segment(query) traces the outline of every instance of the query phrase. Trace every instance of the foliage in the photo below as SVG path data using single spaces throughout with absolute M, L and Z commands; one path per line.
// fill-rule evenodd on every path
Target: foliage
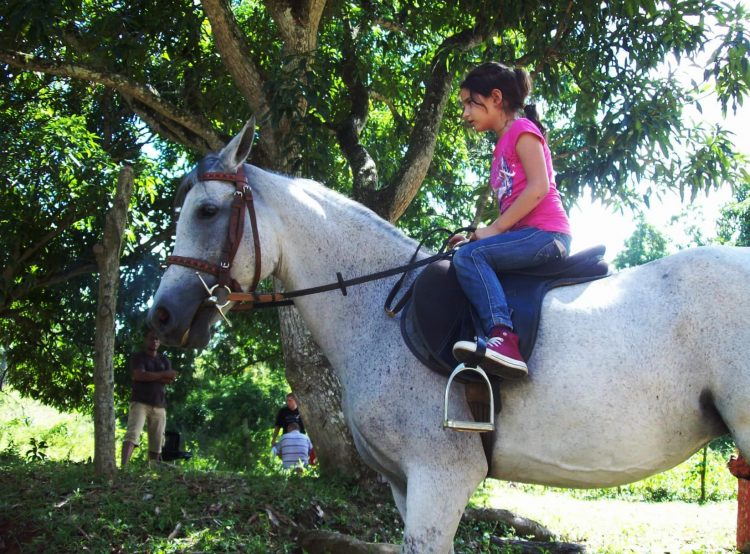
M 626 240 L 624 249 L 617 255 L 614 261 L 614 266 L 618 269 L 637 266 L 663 257 L 668 254 L 668 240 L 663 233 L 647 222 L 642 214 L 639 217 L 636 228 L 631 236 Z
M 287 389 L 282 372 L 270 370 L 266 367 L 248 368 L 240 374 L 210 374 L 194 379 L 190 390 L 181 402 L 172 401 L 169 408 L 170 424 L 194 445 L 195 455 L 212 460 L 216 467 L 224 469 L 269 468 L 271 433 L 276 412 L 283 403 Z
M 195 467 L 241 470 L 253 469 L 272 471 L 276 466 L 270 455 L 271 432 L 276 412 L 284 403 L 287 388 L 282 372 L 264 365 L 239 370 L 228 368 L 218 371 L 204 364 L 196 372 L 188 371 L 180 379 L 180 390 L 168 394 L 168 413 L 167 430 L 179 431 L 187 449 L 193 451 Z M 0 393 L 0 450 L 30 450 L 26 445 L 32 445 L 32 455 L 44 454 L 51 459 L 81 462 L 91 458 L 93 454 L 94 432 L 90 415 L 59 412 L 36 401 L 21 397 L 17 391 L 7 389 Z M 119 404 L 116 445 L 118 449 L 125 431 L 128 403 L 124 401 Z M 146 459 L 145 449 L 138 449 L 133 460 Z
M 47 457 L 46 451 L 48 446 L 45 440 L 37 441 L 33 436 L 30 440 L 30 448 L 26 452 L 26 456 L 27 460 L 32 461 L 44 461 Z
M 719 241 L 724 244 L 739 246 L 750 246 L 750 185 L 745 184 L 736 188 L 735 199 L 723 208 L 718 226 Z
M 92 247 L 99 242 L 105 216 L 117 175 L 114 159 L 137 152 L 139 132 L 126 126 L 114 137 L 102 139 L 94 114 L 84 112 L 71 98 L 77 94 L 57 82 L 23 73 L 7 81 L 7 100 L 0 105 L 0 140 L 7 146 L 0 165 L 0 233 L 3 243 L 1 258 L 5 269 L 0 277 L 0 334 L 8 380 L 18 390 L 62 409 L 92 409 L 94 322 L 96 303 L 96 268 Z M 160 169 L 155 161 L 142 158 L 136 165 L 136 189 L 131 204 L 122 262 L 120 293 L 118 299 L 118 335 L 115 365 L 117 402 L 122 405 L 129 395 L 130 378 L 127 369 L 127 355 L 141 347 L 144 311 L 158 281 L 160 259 L 165 256 L 171 231 L 171 192 L 165 191 L 175 183 L 171 174 Z M 218 366 L 218 356 L 223 353 L 222 363 L 237 367 L 263 360 L 278 368 L 281 357 L 275 313 L 239 324 L 248 340 L 208 356 L 205 364 Z M 167 352 L 177 368 L 189 374 L 193 365 L 193 354 L 175 350 Z
M 297 552 L 297 536 L 304 529 L 321 529 L 348 534 L 369 542 L 399 542 L 402 531 L 401 522 L 386 485 L 353 485 L 309 475 L 278 472 L 272 474 L 207 472 L 164 464 L 151 468 L 146 463 L 136 464 L 109 483 L 91 479 L 90 464 L 46 461 L 29 463 L 9 453 L 0 453 L 0 486 L 4 492 L 0 501 L 0 539 L 25 551 L 43 550 L 56 552 L 105 551 L 130 552 L 147 550 L 153 552 Z M 480 552 L 497 553 L 501 550 L 489 541 L 492 536 L 513 536 L 503 527 L 464 518 L 454 541 L 457 554 Z M 487 505 L 485 496 L 497 483 L 491 482 L 471 500 L 474 505 Z M 609 537 L 611 547 L 591 552 L 620 552 L 622 537 Z M 592 500 L 601 510 L 606 510 L 605 504 Z M 626 546 L 634 547 L 632 539 Z
M 61 460 L 84 461 L 92 456 L 94 451 L 93 425 L 90 416 L 71 413 L 62 413 L 33 400 L 22 398 L 17 391 L 6 389 L 0 395 L 0 452 L 11 452 L 20 457 L 30 451 L 33 458 L 38 458 L 37 454 L 42 454 L 49 460 Z
M 0 281 L 0 337 L 8 367 L 8 378 L 17 389 L 58 407 L 73 408 L 90 405 L 96 298 L 96 266 L 92 247 L 98 243 L 117 174 L 117 159 L 131 153 L 137 136 L 132 126 L 104 139 L 92 123 L 95 118 L 91 98 L 83 106 L 74 88 L 29 73 L 11 77 L 3 73 L 4 86 L 0 107 L 0 140 L 5 147 L 0 167 L 0 234 L 3 246 L 0 256 L 4 268 Z M 137 179 L 123 269 L 123 281 L 129 285 L 119 302 L 128 301 L 119 322 L 125 328 L 141 327 L 136 321 L 153 286 L 155 259 L 147 240 L 167 227 L 163 207 L 154 210 L 155 196 L 164 179 L 155 166 L 144 161 L 135 164 Z M 120 350 L 117 361 L 122 361 L 124 353 Z

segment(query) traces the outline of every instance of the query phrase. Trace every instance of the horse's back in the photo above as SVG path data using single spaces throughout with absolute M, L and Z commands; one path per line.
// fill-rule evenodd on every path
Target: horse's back
M 530 380 L 504 387 L 495 454 L 496 477 L 569 486 L 608 486 L 641 478 L 679 463 L 710 439 L 726 431 L 740 415 L 750 417 L 735 399 L 750 396 L 750 372 L 747 367 L 750 351 L 750 331 L 745 323 L 750 317 L 750 306 L 744 299 L 744 288 L 750 274 L 750 249 L 711 247 L 688 250 L 598 281 L 552 291 L 545 300 L 537 346 L 529 362 Z

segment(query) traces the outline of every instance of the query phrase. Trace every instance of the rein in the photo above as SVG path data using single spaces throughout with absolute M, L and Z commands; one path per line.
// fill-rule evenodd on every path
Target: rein
M 208 293 L 205 303 L 215 306 L 223 319 L 231 326 L 223 310 L 231 301 L 236 303 L 230 310 L 247 311 L 257 308 L 272 308 L 292 305 L 294 298 L 336 290 L 347 296 L 347 287 L 353 286 L 403 273 L 388 295 L 384 308 L 389 316 L 394 317 L 405 304 L 411 294 L 409 290 L 392 309 L 390 305 L 409 272 L 415 269 L 452 256 L 453 251 L 444 251 L 452 236 L 464 231 L 473 231 L 474 227 L 465 227 L 452 232 L 448 229 L 440 228 L 431 230 L 427 236 L 439 231 L 449 234 L 438 253 L 418 261 L 415 260 L 427 237 L 420 242 L 408 264 L 350 279 L 344 279 L 340 272 L 336 272 L 336 282 L 314 287 L 279 293 L 256 293 L 260 281 L 261 269 L 261 249 L 252 190 L 247 181 L 243 165 L 239 167 L 236 173 L 212 172 L 200 172 L 200 164 L 197 178 L 198 182 L 213 180 L 229 183 L 235 187 L 230 213 L 230 219 L 227 236 L 222 247 L 219 264 L 214 264 L 196 258 L 170 255 L 166 259 L 166 265 L 178 265 L 197 270 L 196 274 Z M 255 269 L 252 283 L 248 292 L 243 292 L 240 284 L 230 276 L 231 268 L 244 233 L 244 211 L 247 210 L 252 228 L 255 257 Z M 210 288 L 200 275 L 201 272 L 217 276 L 217 282 Z M 218 292 L 222 292 L 222 302 L 218 297 Z

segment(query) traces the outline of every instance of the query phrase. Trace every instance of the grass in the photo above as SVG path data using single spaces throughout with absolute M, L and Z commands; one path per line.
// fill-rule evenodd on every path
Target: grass
M 478 506 L 504 508 L 537 521 L 555 533 L 562 540 L 586 545 L 587 552 L 604 554 L 647 553 L 705 553 L 734 552 L 737 511 L 736 500 L 702 503 L 677 501 L 648 502 L 609 498 L 576 498 L 565 491 L 539 487 L 528 487 L 488 480 L 473 498 Z
M 396 541 L 400 533 L 397 514 L 385 487 L 377 485 L 375 489 L 358 488 L 308 475 L 299 476 L 294 474 L 250 475 L 213 471 L 184 470 L 164 463 L 153 469 L 147 463 L 135 463 L 111 482 L 94 479 L 92 464 L 48 461 L 27 462 L 6 457 L 1 459 L 0 487 L 4 492 L 0 500 L 0 535 L 7 548 L 19 552 L 231 552 L 292 552 L 296 550 L 296 535 L 300 529 L 319 527 L 352 534 L 368 540 Z
M 359 487 L 315 476 L 278 473 L 260 475 L 197 470 L 162 464 L 154 469 L 145 462 L 135 463 L 111 482 L 94 479 L 90 463 L 21 460 L 4 454 L 0 459 L 0 539 L 9 552 L 258 552 L 299 552 L 296 539 L 301 529 L 324 529 L 345 533 L 370 542 L 399 542 L 402 531 L 401 522 L 386 486 Z M 517 485 L 488 481 L 471 500 L 473 505 L 505 508 L 536 520 L 551 529 L 562 540 L 585 544 L 589 553 L 634 553 L 639 552 L 701 553 L 732 552 L 736 504 L 730 501 L 703 504 L 678 502 L 647 503 L 608 499 L 589 500 L 572 497 L 558 491 L 529 491 Z M 490 542 L 490 536 L 507 534 L 504 529 L 471 521 L 463 521 L 456 539 L 456 553 L 501 552 Z
M 93 427 L 89 417 L 60 413 L 3 391 L 0 400 L 0 552 L 298 552 L 297 535 L 301 529 L 325 529 L 345 533 L 370 542 L 400 542 L 402 524 L 386 486 L 359 487 L 319 477 L 314 471 L 301 476 L 285 474 L 267 461 L 245 472 L 216 471 L 217 461 L 199 456 L 187 464 L 150 467 L 141 455 L 111 483 L 95 479 L 89 457 L 93 451 Z M 700 504 L 697 478 L 702 460 L 701 453 L 668 472 L 628 486 L 612 489 L 574 491 L 491 481 L 482 485 L 470 502 L 474 506 L 508 509 L 545 525 L 562 540 L 584 544 L 594 554 L 650 552 L 690 553 L 733 552 L 736 513 L 736 480 L 725 470 L 726 455 L 717 450 L 708 450 L 707 502 Z M 456 553 L 500 552 L 489 537 L 507 535 L 507 531 L 491 524 L 463 521 L 456 538 Z

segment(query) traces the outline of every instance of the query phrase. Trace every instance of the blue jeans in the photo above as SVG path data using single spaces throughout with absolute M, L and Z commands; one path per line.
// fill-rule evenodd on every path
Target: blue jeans
M 504 292 L 496 274 L 501 272 L 536 266 L 552 260 L 566 257 L 570 249 L 571 237 L 567 234 L 547 232 L 533 227 L 529 227 L 496 235 L 461 246 L 453 256 L 453 262 L 459 282 L 480 320 L 486 336 L 494 326 L 503 325 L 512 328 L 510 313 Z

